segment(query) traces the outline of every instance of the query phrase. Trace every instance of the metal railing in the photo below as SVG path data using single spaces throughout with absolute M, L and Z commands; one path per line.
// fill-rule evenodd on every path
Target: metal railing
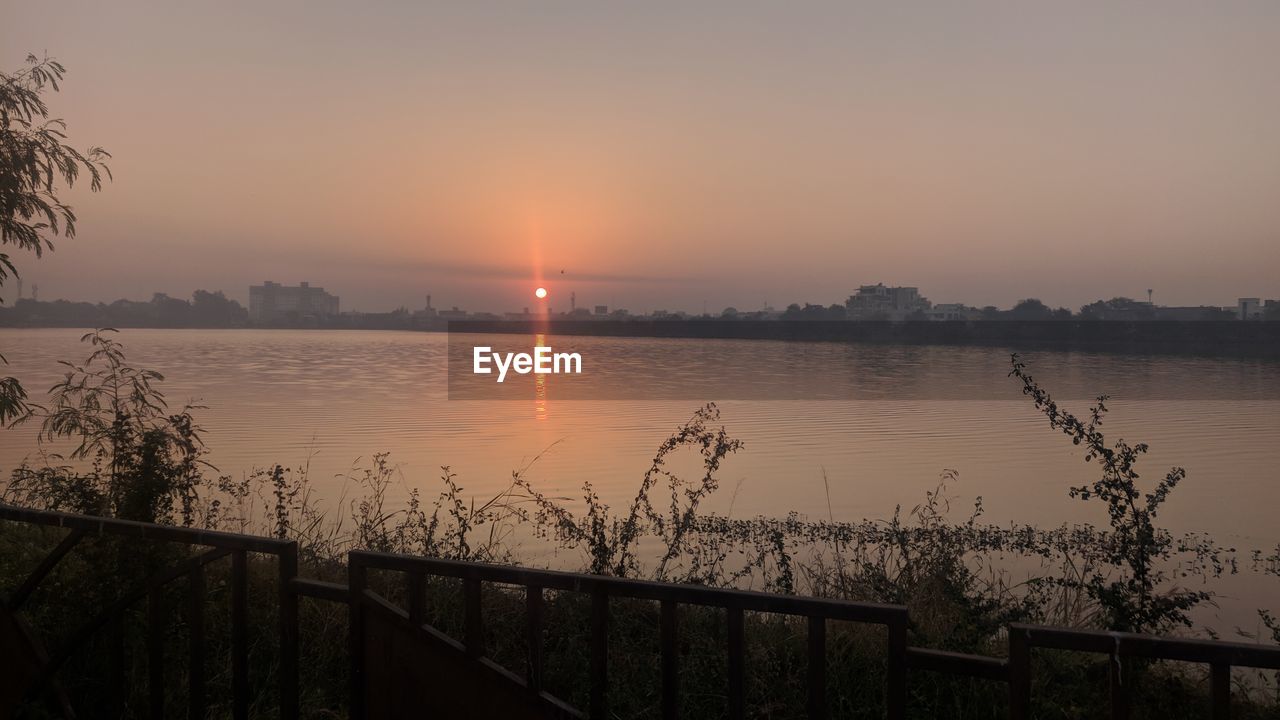
M 887 628 L 886 715 L 893 720 L 906 716 L 907 608 L 900 606 L 802 597 L 655 582 L 360 551 L 349 553 L 350 590 L 353 600 L 352 633 L 359 634 L 359 605 L 367 593 L 367 571 L 372 569 L 404 572 L 411 622 L 423 623 L 422 599 L 426 576 L 455 578 L 463 581 L 465 618 L 463 644 L 469 656 L 478 659 L 485 657 L 481 587 L 483 582 L 522 586 L 526 593 L 528 653 L 525 682 L 532 691 L 542 690 L 542 608 L 544 590 L 578 592 L 591 596 L 589 716 L 593 718 L 607 717 L 609 603 L 612 597 L 656 601 L 660 604 L 660 631 L 662 717 L 671 719 L 679 717 L 678 605 L 724 608 L 727 612 L 727 641 L 729 718 L 744 718 L 744 612 L 750 611 L 799 616 L 807 619 L 807 705 L 810 718 L 827 718 L 826 677 L 826 622 L 832 620 L 882 625 Z M 360 653 L 352 653 L 352 718 L 363 719 L 363 659 Z
M 298 543 L 262 537 L 29 509 L 0 504 L 0 519 L 40 526 L 67 528 L 69 532 L 5 602 L 7 611 L 16 614 L 51 571 L 85 538 L 105 535 L 210 548 L 149 576 L 75 630 L 40 666 L 32 692 L 48 686 L 60 668 L 94 635 L 141 601 L 147 600 L 148 697 L 151 718 L 165 717 L 165 625 L 168 617 L 161 590 L 182 578 L 187 582 L 185 609 L 190 630 L 188 648 L 188 716 L 201 719 L 206 718 L 205 635 L 205 566 L 230 555 L 230 600 L 232 692 L 232 716 L 238 720 L 247 720 L 250 712 L 248 566 L 248 553 L 276 556 L 278 573 L 279 707 L 282 720 L 295 720 L 298 716 L 298 595 L 293 588 L 298 566 Z
M 581 593 L 591 598 L 589 644 L 589 717 L 604 718 L 608 711 L 610 599 L 618 598 L 658 602 L 662 718 L 680 717 L 679 607 L 684 605 L 723 609 L 726 613 L 727 694 L 730 718 L 745 717 L 745 612 L 773 613 L 805 618 L 807 629 L 807 707 L 810 718 L 827 717 L 827 621 L 845 621 L 883 626 L 887 629 L 885 693 L 886 716 L 895 720 L 906 715 L 908 672 L 933 672 L 1007 683 L 1010 719 L 1030 718 L 1033 648 L 1105 654 L 1111 658 L 1110 700 L 1113 719 L 1128 717 L 1130 684 L 1123 672 L 1126 659 L 1141 658 L 1209 664 L 1213 718 L 1230 717 L 1232 666 L 1280 670 L 1280 647 L 1275 646 L 1014 624 L 1008 628 L 1008 658 L 996 658 L 907 646 L 908 612 L 904 606 L 800 597 L 362 551 L 348 553 L 348 585 L 298 578 L 298 545 L 292 541 L 26 509 L 0 504 L 0 520 L 63 528 L 69 531 L 4 602 L 9 613 L 18 613 L 50 572 L 84 539 L 104 535 L 208 548 L 154 573 L 74 631 L 39 667 L 37 685 L 47 685 L 79 646 L 134 605 L 147 600 L 148 693 L 152 717 L 164 717 L 165 647 L 165 609 L 161 589 L 186 579 L 185 610 L 189 627 L 188 715 L 205 718 L 205 567 L 230 556 L 232 715 L 241 720 L 250 712 L 248 554 L 275 556 L 277 568 L 280 718 L 298 718 L 298 601 L 303 596 L 348 605 L 350 619 L 351 717 L 364 720 L 364 609 L 371 603 L 387 606 L 387 601 L 368 587 L 369 570 L 403 573 L 408 622 L 419 628 L 425 626 L 427 577 L 460 579 L 463 589 L 462 649 L 469 660 L 493 666 L 485 649 L 482 587 L 486 583 L 524 588 L 528 655 L 523 678 L 507 673 L 535 693 L 543 693 L 543 614 L 545 591 Z
M 1033 648 L 1053 649 L 1103 654 L 1110 656 L 1109 686 L 1111 717 L 1118 720 L 1129 717 L 1131 687 L 1124 679 L 1125 659 L 1132 658 L 1179 661 L 1209 665 L 1212 717 L 1216 720 L 1230 718 L 1231 686 L 1231 670 L 1232 666 L 1280 670 L 1280 647 L 1230 642 L 1162 637 L 1130 633 L 1069 629 L 1014 623 L 1009 628 L 1009 655 L 1010 719 L 1021 720 L 1031 717 L 1031 652 Z

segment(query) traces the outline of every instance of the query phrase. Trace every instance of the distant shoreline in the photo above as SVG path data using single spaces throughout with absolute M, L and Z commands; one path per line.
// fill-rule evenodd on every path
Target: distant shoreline
M 254 330 L 383 330 L 461 333 L 521 334 L 547 333 L 552 335 L 573 336 L 759 340 L 807 342 L 848 342 L 866 344 L 1006 347 L 1012 351 L 1039 350 L 1110 352 L 1129 354 L 1190 355 L 1280 360 L 1280 322 L 1256 321 L 902 321 L 664 320 L 552 320 L 483 320 L 439 321 L 419 327 L 353 327 L 316 325 L 215 327 L 147 325 L 122 325 L 119 329 Z M 84 329 L 73 325 L 12 325 L 9 329 Z

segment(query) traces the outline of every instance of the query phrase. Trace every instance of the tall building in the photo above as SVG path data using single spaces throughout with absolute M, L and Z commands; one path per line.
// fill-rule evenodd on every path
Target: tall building
M 1261 319 L 1263 312 L 1263 306 L 1260 298 L 1239 298 L 1237 302 L 1237 307 L 1238 319 L 1246 320 Z
M 316 319 L 335 316 L 339 314 L 339 298 L 326 292 L 323 288 L 310 286 L 308 282 L 301 282 L 299 286 L 284 286 L 271 281 L 264 281 L 263 285 L 250 287 L 249 317 L 253 322 L 262 322 L 297 321 L 310 318 Z
M 850 317 L 854 319 L 902 319 L 918 311 L 926 311 L 931 307 L 931 303 L 920 295 L 917 287 L 887 287 L 882 284 L 860 286 L 856 293 L 847 299 L 846 308 Z

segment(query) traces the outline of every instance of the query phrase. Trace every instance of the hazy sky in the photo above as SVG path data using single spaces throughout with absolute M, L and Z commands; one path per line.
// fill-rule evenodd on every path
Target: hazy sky
M 1149 286 L 1162 304 L 1233 304 L 1237 295 L 1280 297 L 1280 2 L 908 2 L 860 3 L 274 2 L 0 2 L 0 62 L 13 71 L 29 51 L 58 57 L 70 74 L 53 110 L 68 120 L 76 145 L 101 144 L 114 154 L 115 182 L 101 194 L 73 193 L 82 231 L 45 259 L 20 266 L 43 297 L 99 300 L 218 288 L 245 302 L 250 283 L 311 281 L 341 295 L 344 309 L 420 307 L 429 291 L 436 305 L 501 310 L 530 306 L 533 281 L 542 272 L 560 309 L 572 289 L 583 305 L 605 303 L 641 310 L 842 301 L 859 283 L 917 284 L 932 301 L 1008 305 L 1028 295 L 1072 308 L 1100 296 L 1143 295 Z

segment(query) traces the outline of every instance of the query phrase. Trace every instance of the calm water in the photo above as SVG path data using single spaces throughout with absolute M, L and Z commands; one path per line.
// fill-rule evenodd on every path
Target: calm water
M 573 379 L 548 376 L 549 389 L 524 401 L 448 400 L 444 334 L 399 332 L 128 330 L 119 333 L 132 363 L 161 370 L 171 405 L 195 399 L 209 407 L 198 414 L 214 461 L 222 472 L 240 474 L 258 465 L 310 463 L 312 477 L 326 497 L 340 497 L 345 474 L 360 457 L 388 450 L 408 482 L 433 494 L 440 465 L 452 466 L 469 494 L 483 495 L 506 486 L 512 470 L 543 453 L 528 475 L 548 492 L 576 496 L 584 480 L 594 483 L 606 500 L 619 504 L 629 497 L 658 444 L 707 397 L 670 400 L 556 401 L 556 385 Z M 1102 520 L 1101 508 L 1068 500 L 1066 489 L 1094 477 L 1075 446 L 1050 430 L 1006 375 L 1007 351 L 996 349 L 918 348 L 893 360 L 896 372 L 861 377 L 863 387 L 921 377 L 935 383 L 986 383 L 982 400 L 894 400 L 890 389 L 871 400 L 720 401 L 724 425 L 747 446 L 726 464 L 717 510 L 740 515 L 800 513 L 841 518 L 886 517 L 899 503 L 909 508 L 921 499 L 945 467 L 959 470 L 961 481 L 953 490 L 965 506 L 982 495 L 991 520 L 1048 524 Z M 1220 397 L 1237 397 L 1243 386 L 1280 388 L 1280 367 L 1178 358 L 1147 359 L 1039 352 L 1027 356 L 1038 377 L 1062 397 L 1122 392 L 1136 372 L 1161 378 L 1159 399 L 1115 399 L 1108 425 L 1115 436 L 1151 444 L 1145 475 L 1155 479 L 1174 463 L 1187 467 L 1188 479 L 1167 505 L 1167 521 L 1177 529 L 1211 531 L 1225 541 L 1265 546 L 1280 540 L 1274 517 L 1280 494 L 1276 469 L 1280 464 L 1280 401 L 1203 399 L 1210 376 Z M 58 378 L 56 359 L 81 359 L 80 330 L 0 330 L 0 344 L 14 374 L 33 389 L 45 389 Z M 590 338 L 584 355 L 594 363 L 705 348 L 704 341 Z M 32 452 L 31 429 L 0 431 L 0 463 L 10 468 Z M 762 362 L 784 369 L 797 355 L 794 345 L 756 342 L 750 346 Z M 845 348 L 867 367 L 885 348 Z M 823 482 L 824 471 L 830 483 L 830 507 Z M 1067 403 L 1083 412 L 1086 400 Z
M 388 451 L 402 469 L 406 485 L 435 496 L 440 465 L 450 465 L 468 495 L 486 497 L 507 486 L 512 471 L 542 454 L 527 474 L 546 493 L 578 498 L 583 481 L 591 481 L 605 501 L 616 506 L 628 501 L 657 446 L 708 397 L 655 400 L 557 400 L 558 386 L 573 378 L 545 376 L 546 384 L 519 400 L 450 400 L 446 375 L 447 338 L 442 334 L 400 332 L 128 330 L 119 333 L 132 364 L 161 370 L 170 404 L 197 401 L 209 407 L 198 414 L 214 462 L 223 473 L 238 475 L 260 466 L 309 464 L 313 483 L 330 506 L 341 502 L 352 465 L 376 452 Z M 856 386 L 858 400 L 731 400 L 719 402 L 725 426 L 747 446 L 722 468 L 723 489 L 709 508 L 738 516 L 803 514 L 840 519 L 882 518 L 920 502 L 945 467 L 960 471 L 960 482 L 951 489 L 959 516 L 981 495 L 991 522 L 1016 521 L 1051 526 L 1075 522 L 1106 523 L 1102 505 L 1070 500 L 1066 489 L 1096 476 L 1074 445 L 1052 430 L 1007 377 L 1007 350 L 965 348 L 887 348 L 754 342 L 748 351 L 781 375 L 796 367 Z M 1165 507 L 1164 519 L 1173 530 L 1211 531 L 1223 545 L 1273 549 L 1280 538 L 1275 516 L 1280 503 L 1280 400 L 1239 400 L 1249 394 L 1280 397 L 1280 367 L 1267 363 L 1055 353 L 1027 354 L 1036 376 L 1062 398 L 1116 393 L 1107 425 L 1112 436 L 1151 444 L 1145 475 L 1154 481 L 1173 464 L 1185 466 L 1189 476 Z M 10 361 L 9 371 L 35 392 L 58 380 L 56 360 L 84 358 L 79 330 L 0 330 L 0 348 Z M 1256 628 L 1255 608 L 1275 605 L 1277 578 L 1249 575 L 1216 581 L 1219 607 L 1200 613 L 1200 621 L 1220 629 Z M 647 355 L 707 354 L 705 341 L 552 337 L 550 344 L 576 343 L 592 364 L 634 363 Z M 33 428 L 0 431 L 0 472 L 18 464 L 33 451 Z M 944 387 L 983 388 L 957 394 L 982 400 L 926 399 L 947 393 L 898 393 L 894 388 Z M 654 397 L 673 397 L 658 371 L 650 379 Z M 1089 402 L 1075 399 L 1065 405 L 1083 413 Z M 708 387 L 718 370 L 708 353 Z M 848 367 L 865 368 L 853 383 Z

